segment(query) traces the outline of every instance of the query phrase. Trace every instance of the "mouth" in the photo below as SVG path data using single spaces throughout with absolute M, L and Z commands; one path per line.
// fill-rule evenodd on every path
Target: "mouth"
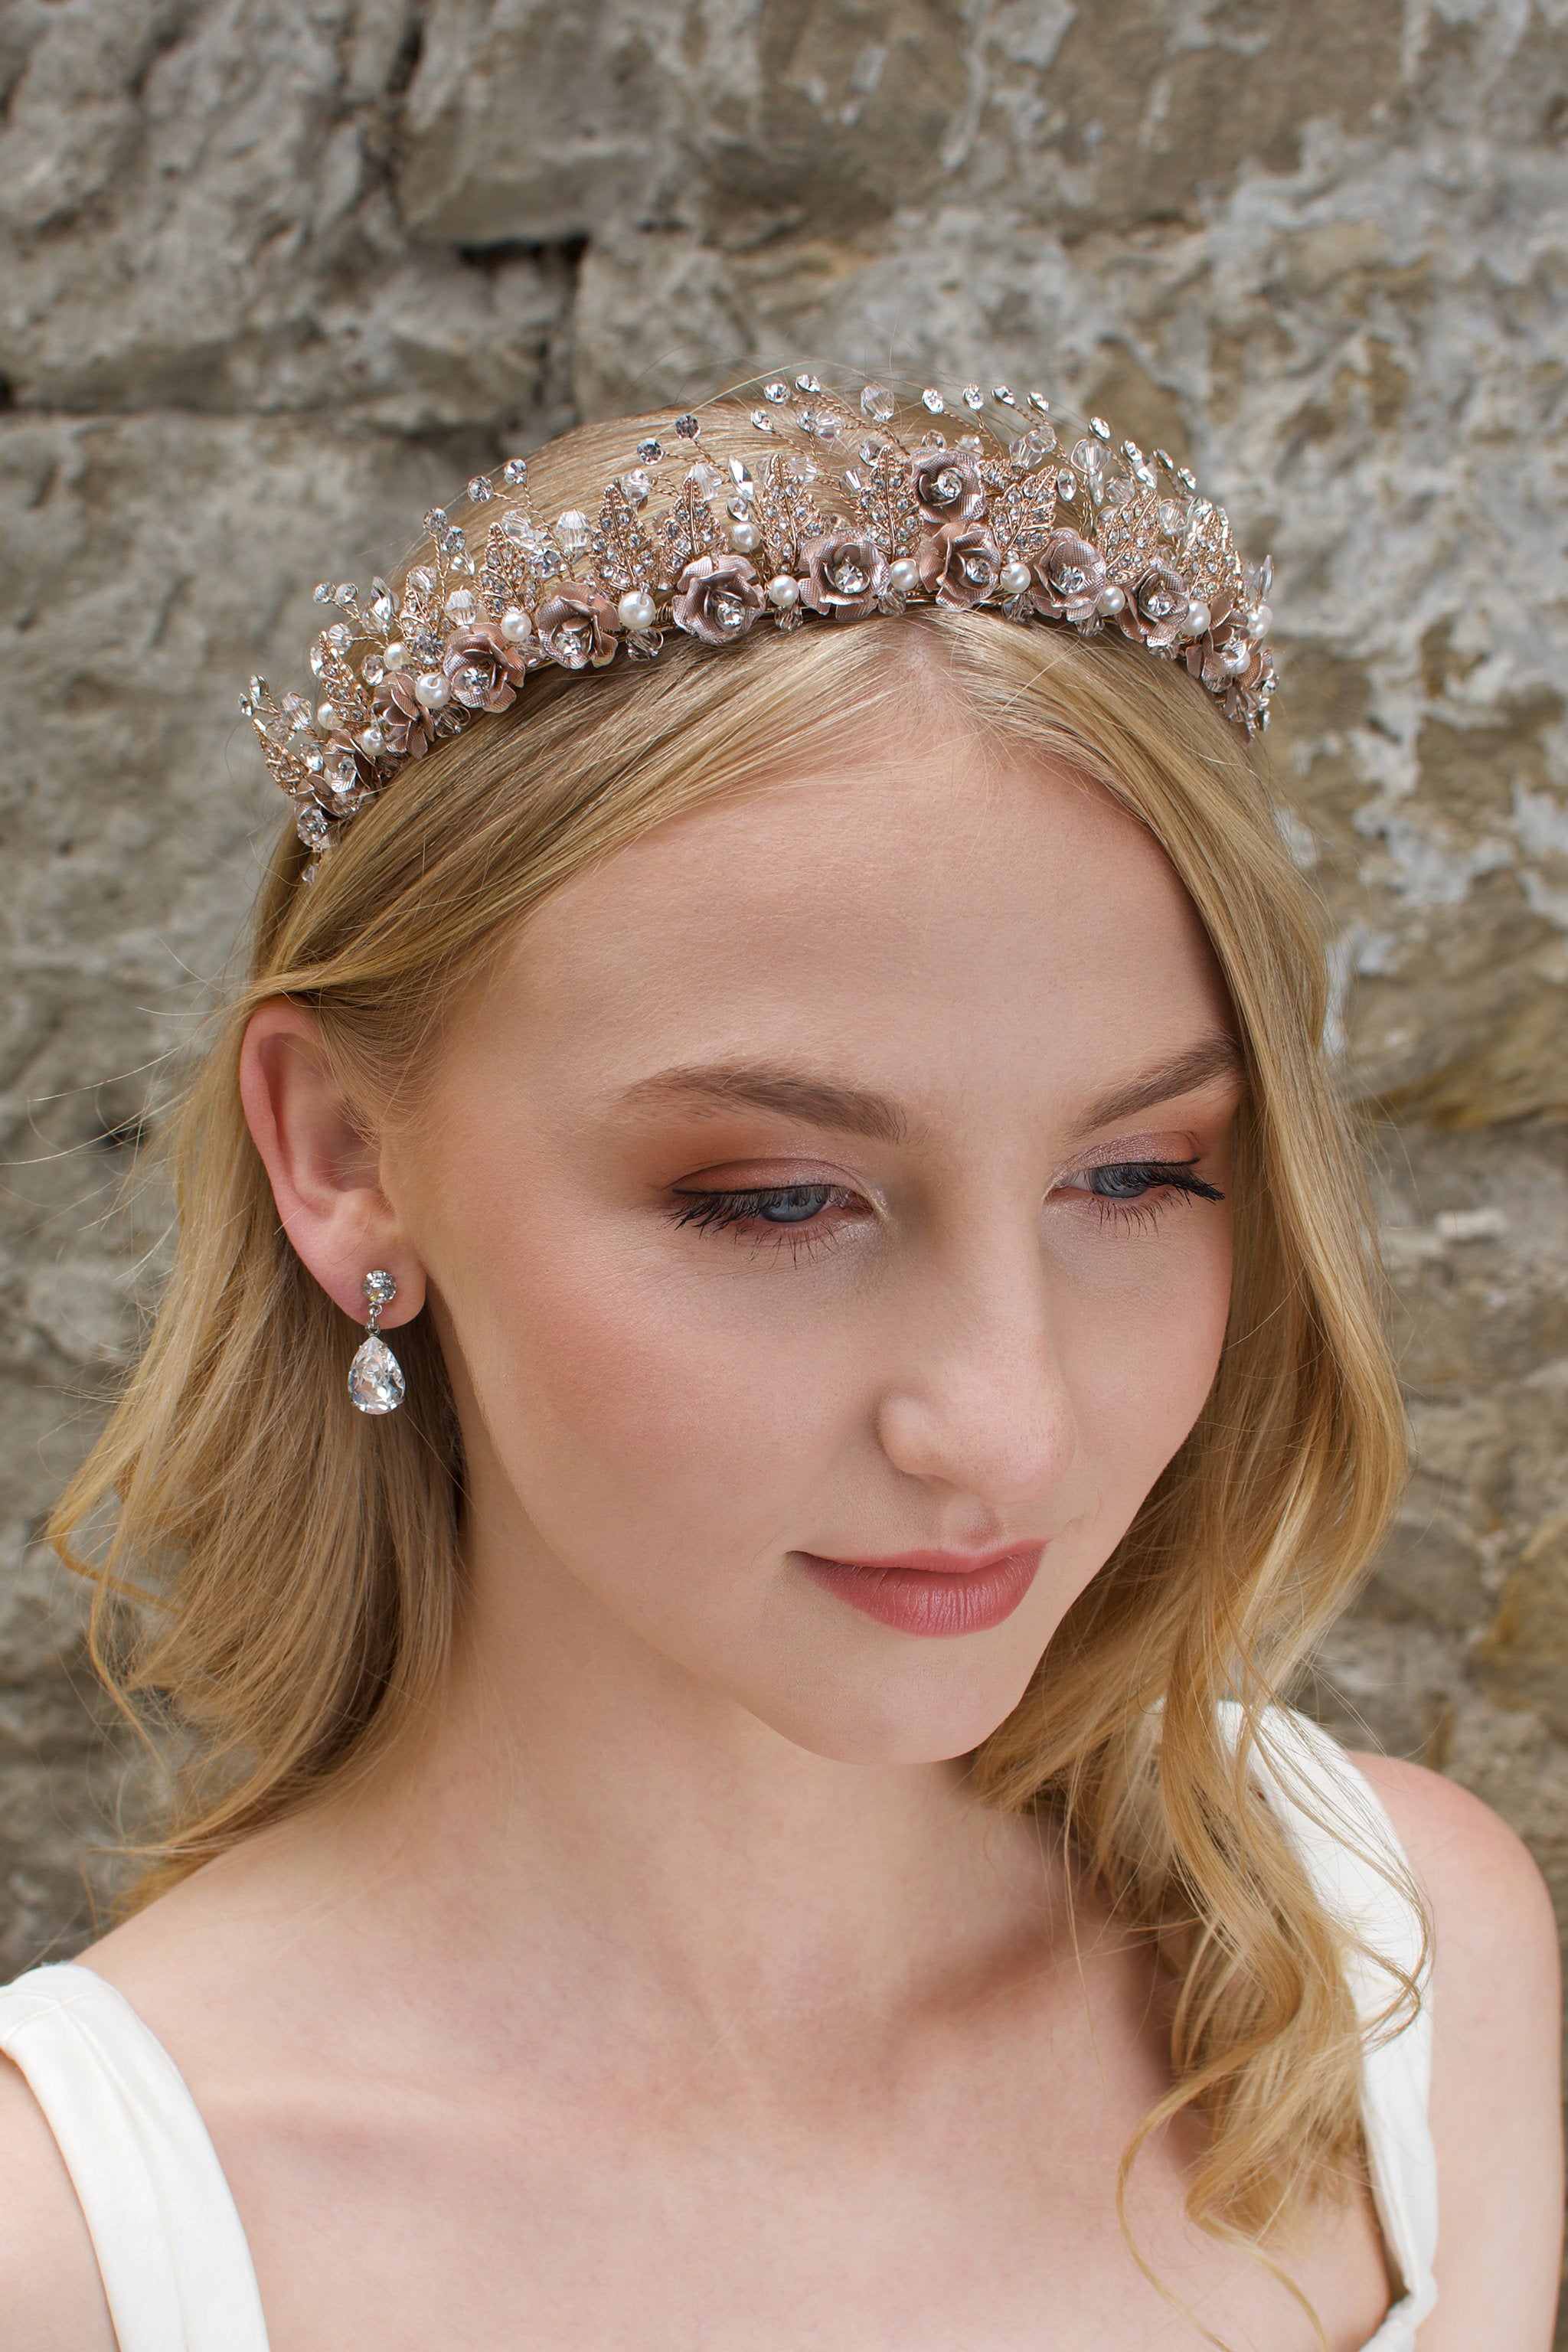
M 986 1630 L 1004 1622 L 1022 1602 L 1036 1578 L 1045 1549 L 1044 1541 L 1036 1540 L 982 1554 L 921 1550 L 872 1559 L 850 1560 L 797 1551 L 794 1556 L 814 1581 L 865 1614 L 899 1631 L 931 1637 L 949 1637 Z

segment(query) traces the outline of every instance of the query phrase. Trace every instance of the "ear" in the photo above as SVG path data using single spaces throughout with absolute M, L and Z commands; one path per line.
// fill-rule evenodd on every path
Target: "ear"
M 382 1187 L 379 1147 L 356 1126 L 330 1063 L 319 1023 L 307 1009 L 283 997 L 260 1004 L 247 1025 L 238 1065 L 241 1099 L 250 1132 L 268 1173 L 280 1220 L 296 1254 L 332 1301 L 357 1322 L 366 1319 L 363 1278 L 373 1269 L 386 1268 L 397 1284 L 397 1297 L 382 1319 L 387 1329 L 416 1315 L 425 1301 L 426 1276 Z

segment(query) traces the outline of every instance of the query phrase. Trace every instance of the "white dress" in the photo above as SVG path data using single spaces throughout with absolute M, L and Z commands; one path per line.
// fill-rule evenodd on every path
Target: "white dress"
M 245 2231 L 203 2121 L 174 2062 L 122 1996 L 87 1967 L 69 1964 L 38 1967 L 0 1991 L 0 2045 L 26 2077 L 53 2132 L 87 2219 L 121 2352 L 268 2352 L 266 2326 Z M 1404 1858 L 1383 1805 L 1331 1738 L 1306 1720 L 1276 1709 L 1268 1721 L 1268 1756 L 1253 1751 L 1255 1782 L 1286 1828 L 1324 1906 L 1391 1961 L 1414 1973 L 1422 1961 L 1421 1925 L 1396 1885 L 1361 1855 L 1383 1853 L 1398 1879 Z M 1436 2160 L 1427 2121 L 1431 2019 L 1425 1992 L 1419 2012 L 1393 2041 L 1370 2031 L 1363 2068 L 1363 2110 L 1374 2201 L 1401 2295 L 1363 2352 L 1415 2352 L 1416 2329 L 1436 2300 L 1432 2268 L 1436 2235 Z M 1350 1968 L 1350 1989 L 1370 2030 L 1387 2005 L 1392 1983 L 1383 1970 L 1364 1961 Z M 1226 1708 L 1227 1737 L 1240 1729 L 1240 1709 Z

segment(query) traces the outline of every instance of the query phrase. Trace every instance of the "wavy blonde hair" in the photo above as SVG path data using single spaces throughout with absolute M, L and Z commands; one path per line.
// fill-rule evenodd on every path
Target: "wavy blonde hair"
M 460 1592 L 461 1447 L 444 1368 L 426 1320 L 398 1333 L 410 1401 L 390 1422 L 361 1423 L 342 1394 L 353 1332 L 289 1247 L 238 1102 L 237 1049 L 253 1009 L 279 994 L 313 1009 L 362 1116 L 417 1087 L 455 994 L 476 982 L 547 893 L 654 824 L 809 761 L 815 745 L 933 709 L 1019 759 L 1061 762 L 1130 810 L 1160 843 L 1196 906 L 1225 975 L 1246 1059 L 1233 1311 L 1219 1374 L 1197 1425 L 1051 1643 L 1022 1703 L 972 1759 L 974 1788 L 991 1806 L 1059 1808 L 1086 1869 L 1121 1911 L 1155 1939 L 1175 1979 L 1171 2088 L 1139 2137 L 1186 2110 L 1204 2125 L 1188 2210 L 1209 2231 L 1261 2248 L 1315 2198 L 1359 2174 L 1360 2034 L 1342 1980 L 1343 1938 L 1247 1780 L 1247 1740 L 1350 1595 L 1383 1533 L 1405 1472 L 1404 1423 L 1384 1330 L 1362 1171 L 1321 1056 L 1325 987 L 1316 924 L 1244 743 L 1189 678 L 1135 647 L 933 609 L 781 636 L 769 627 L 719 653 L 679 641 L 655 665 L 532 677 L 518 704 L 405 767 L 304 889 L 300 845 L 280 843 L 259 896 L 248 966 L 169 1126 L 180 1233 L 171 1280 L 121 1403 L 52 1523 L 61 1555 L 94 1579 L 96 1654 L 123 1704 L 180 1735 L 166 1819 L 146 1845 L 140 1900 L 379 1756 L 440 1683 Z M 531 463 L 545 505 L 589 504 L 649 426 L 636 418 L 568 434 Z M 737 403 L 704 411 L 704 448 L 756 455 L 756 437 Z M 1222 1701 L 1239 1700 L 1247 1733 L 1236 1753 L 1219 1727 Z M 89 1561 L 77 1539 L 110 1506 L 113 1528 Z

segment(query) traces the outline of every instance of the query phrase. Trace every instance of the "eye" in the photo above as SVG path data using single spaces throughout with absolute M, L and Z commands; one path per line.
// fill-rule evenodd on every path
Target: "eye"
M 1225 1196 L 1218 1188 L 1194 1174 L 1194 1160 L 1134 1160 L 1101 1163 L 1081 1171 L 1062 1188 L 1087 1196 L 1098 1204 L 1101 1222 L 1150 1223 L 1177 1200 L 1184 1198 L 1220 1202 Z
M 700 1234 L 727 1228 L 737 1235 L 747 1234 L 759 1246 L 786 1246 L 795 1257 L 804 1245 L 815 1250 L 827 1242 L 837 1228 L 826 1221 L 825 1209 L 853 1209 L 857 1196 L 832 1183 L 779 1183 L 775 1185 L 751 1185 L 735 1192 L 676 1192 L 688 1204 L 671 1221 L 676 1225 L 695 1225 Z

